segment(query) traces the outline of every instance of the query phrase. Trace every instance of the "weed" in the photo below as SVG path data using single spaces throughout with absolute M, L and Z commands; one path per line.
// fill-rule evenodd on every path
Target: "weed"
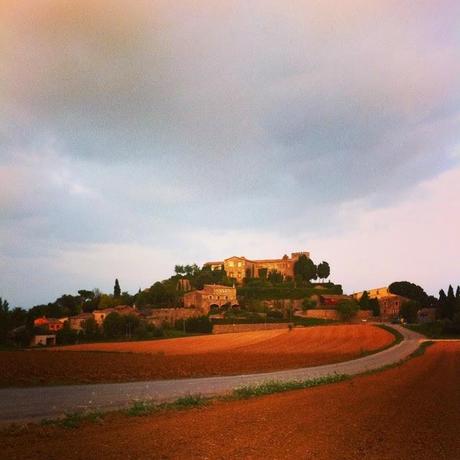
M 83 422 L 100 423 L 103 421 L 103 417 L 104 415 L 100 412 L 97 411 L 93 412 L 74 412 L 66 414 L 63 418 L 57 419 L 48 419 L 42 420 L 41 425 L 52 425 L 59 426 L 67 428 L 78 428 Z
M 351 378 L 347 375 L 341 374 L 335 374 L 333 375 L 305 380 L 279 381 L 270 381 L 259 384 L 240 387 L 233 390 L 232 399 L 244 399 L 276 393 L 289 391 L 299 389 L 304 389 L 326 384 L 336 383 Z
M 204 397 L 199 394 L 194 395 L 186 395 L 171 402 L 156 404 L 150 401 L 136 401 L 126 412 L 127 415 L 132 416 L 145 416 L 161 410 L 181 410 L 196 407 L 201 407 L 209 404 L 211 399 Z

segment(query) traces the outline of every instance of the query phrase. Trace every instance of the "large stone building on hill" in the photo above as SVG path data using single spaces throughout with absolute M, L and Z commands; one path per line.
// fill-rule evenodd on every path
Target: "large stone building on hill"
M 213 306 L 220 307 L 227 304 L 233 306 L 238 304 L 235 287 L 220 285 L 211 285 L 205 284 L 202 290 L 191 291 L 184 294 L 184 308 L 197 308 L 207 315 Z
M 302 254 L 310 258 L 310 252 L 295 252 L 289 257 L 286 255 L 279 259 L 274 259 L 252 260 L 248 259 L 243 256 L 239 257 L 235 256 L 225 259 L 224 261 L 210 262 L 203 264 L 213 270 L 220 270 L 224 269 L 228 277 L 233 278 L 240 284 L 244 278 L 258 278 L 261 269 L 265 269 L 269 272 L 275 270 L 281 273 L 285 277 L 294 277 L 294 264 Z

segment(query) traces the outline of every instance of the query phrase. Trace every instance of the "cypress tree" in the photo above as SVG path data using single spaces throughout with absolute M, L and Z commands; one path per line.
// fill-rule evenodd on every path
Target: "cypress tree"
M 446 317 L 447 313 L 447 297 L 443 289 L 442 288 L 439 292 L 439 303 L 438 301 L 439 316 L 441 319 Z
M 115 280 L 114 291 L 114 297 L 120 297 L 121 293 L 121 291 L 118 279 Z
M 454 293 L 454 291 L 452 285 L 449 285 L 446 304 L 446 317 L 450 319 L 453 319 L 454 314 L 456 305 L 456 299 Z

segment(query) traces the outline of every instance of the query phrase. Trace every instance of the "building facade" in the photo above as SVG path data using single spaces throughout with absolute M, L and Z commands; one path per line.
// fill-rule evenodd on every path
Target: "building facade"
M 261 270 L 266 270 L 267 272 L 274 271 L 280 272 L 285 277 L 294 277 L 294 265 L 300 256 L 300 255 L 304 255 L 310 258 L 310 253 L 305 251 L 303 252 L 299 252 L 291 253 L 291 258 L 286 255 L 279 259 L 270 259 L 252 260 L 248 259 L 243 256 L 235 256 L 228 258 L 223 261 L 208 262 L 203 264 L 213 270 L 225 270 L 228 277 L 235 279 L 237 283 L 241 284 L 244 278 L 259 278 Z
M 234 305 L 238 304 L 235 287 L 220 285 L 211 285 L 205 284 L 202 290 L 191 291 L 184 294 L 184 308 L 196 308 L 201 310 L 204 314 L 208 314 L 212 306 L 220 307 L 227 304 Z
M 380 311 L 380 317 L 383 319 L 390 319 L 399 317 L 400 311 L 402 305 L 410 299 L 391 293 L 388 287 L 382 287 L 380 288 L 371 289 L 366 291 L 370 299 L 377 299 L 379 303 Z M 360 291 L 362 292 L 357 292 L 352 295 L 358 302 L 360 300 L 365 291 Z
M 359 301 L 364 293 L 365 292 L 367 292 L 369 298 L 372 299 L 378 299 L 389 296 L 394 295 L 390 292 L 388 287 L 383 287 L 379 288 L 375 288 L 364 291 L 357 292 L 351 295 L 355 298 L 358 302 Z

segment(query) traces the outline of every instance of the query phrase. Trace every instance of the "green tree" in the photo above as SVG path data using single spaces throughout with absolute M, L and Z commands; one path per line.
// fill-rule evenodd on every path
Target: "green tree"
M 294 265 L 294 273 L 296 277 L 300 277 L 304 281 L 309 282 L 312 280 L 317 278 L 317 268 L 313 261 L 308 257 L 302 253 Z
M 272 283 L 273 284 L 279 284 L 283 282 L 283 277 L 282 273 L 276 270 L 271 270 L 268 274 L 268 281 Z
M 185 274 L 184 266 L 182 265 L 175 265 L 174 270 L 176 274 L 177 275 L 181 275 Z
M 364 291 L 361 297 L 358 302 L 361 310 L 371 310 L 372 308 L 369 296 L 367 291 Z
M 78 333 L 74 330 L 71 329 L 69 323 L 65 321 L 63 328 L 56 332 L 56 342 L 61 345 L 72 344 L 76 343 L 76 342 L 78 338 Z
M 104 319 L 103 326 L 104 335 L 108 338 L 112 339 L 116 338 L 120 338 L 124 335 L 125 331 L 125 326 L 124 321 L 121 315 L 115 312 L 112 312 Z
M 337 310 L 342 321 L 348 321 L 355 317 L 356 315 L 359 310 L 359 304 L 354 300 L 350 300 L 344 299 L 339 302 L 337 306 Z
M 124 327 L 124 334 L 127 338 L 131 338 L 135 335 L 136 335 L 140 326 L 141 321 L 140 320 L 136 315 L 132 314 L 130 314 L 122 316 Z
M 411 323 L 416 323 L 418 319 L 418 318 L 417 314 L 420 308 L 420 304 L 417 302 L 413 300 L 408 300 L 410 301 L 404 302 L 401 306 L 400 311 L 400 315 L 406 322 Z
M 445 292 L 442 288 L 439 292 L 438 309 L 438 318 L 442 319 L 447 318 L 447 309 L 448 311 L 447 302 L 447 297 Z
M 328 263 L 329 262 L 323 261 L 317 267 L 317 274 L 318 278 L 323 279 L 323 280 L 329 278 L 330 274 L 330 267 Z
M 207 333 L 211 333 L 213 326 L 210 320 L 207 316 L 202 316 L 198 317 L 189 318 L 185 320 L 185 328 L 186 332 Z M 183 330 L 184 326 L 183 325 L 183 320 L 180 320 L 176 326 L 177 329 Z
M 452 285 L 449 285 L 447 296 L 446 309 L 446 317 L 452 320 L 454 316 L 456 308 L 456 299 L 454 293 L 454 291 Z
M 99 299 L 98 309 L 103 309 L 110 308 L 115 306 L 115 303 L 113 297 L 107 294 L 101 294 L 101 297 L 100 295 Z
M 7 335 L 10 327 L 9 320 L 9 304 L 7 300 L 0 297 L 0 343 L 5 343 L 7 339 Z
M 121 290 L 118 279 L 116 279 L 115 282 L 113 294 L 114 297 L 117 298 L 121 296 Z
M 98 337 L 99 335 L 99 327 L 95 319 L 91 317 L 84 321 L 82 325 L 82 328 L 84 336 L 89 339 L 94 339 Z
M 406 281 L 401 281 L 390 284 L 389 289 L 391 293 L 399 295 L 415 301 L 419 303 L 422 308 L 428 306 L 429 301 L 428 296 L 422 287 L 413 283 Z
M 258 271 L 258 275 L 261 280 L 266 280 L 268 275 L 268 269 L 266 268 L 260 268 Z

